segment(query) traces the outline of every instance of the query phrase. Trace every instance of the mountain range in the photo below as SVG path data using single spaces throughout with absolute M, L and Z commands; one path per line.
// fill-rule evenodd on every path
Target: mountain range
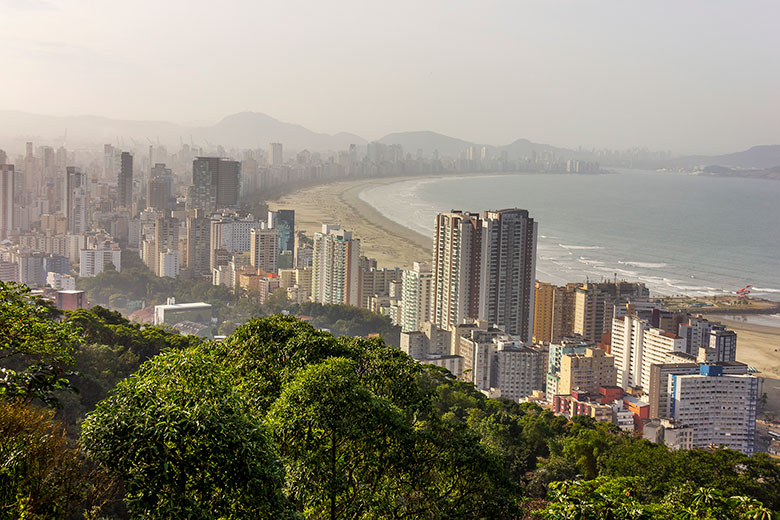
M 181 143 L 192 143 L 210 148 L 218 144 L 228 148 L 266 148 L 270 142 L 282 142 L 288 150 L 334 151 L 347 149 L 351 144 L 364 145 L 368 142 L 358 135 L 342 132 L 333 135 L 315 132 L 300 125 L 284 122 L 262 113 L 254 112 L 243 112 L 227 116 L 217 123 L 209 126 L 185 125 L 162 121 L 138 121 L 114 119 L 90 115 L 58 117 L 14 111 L 0 111 L 0 148 L 22 151 L 25 141 L 55 145 L 65 144 L 70 148 L 107 143 L 129 148 L 138 148 L 154 142 L 176 147 Z M 674 159 L 667 166 L 690 168 L 696 166 L 720 166 L 738 169 L 769 169 L 780 165 L 780 145 L 754 146 L 744 151 L 716 156 L 687 156 Z M 385 144 L 400 144 L 405 151 L 413 154 L 420 148 L 427 155 L 436 150 L 443 156 L 458 157 L 467 147 L 483 145 L 429 131 L 411 131 L 387 134 L 378 141 Z M 532 142 L 526 139 L 519 139 L 509 144 L 501 146 L 486 145 L 493 156 L 505 151 L 510 158 L 526 157 L 532 154 L 552 153 L 559 157 L 596 160 L 591 153 Z

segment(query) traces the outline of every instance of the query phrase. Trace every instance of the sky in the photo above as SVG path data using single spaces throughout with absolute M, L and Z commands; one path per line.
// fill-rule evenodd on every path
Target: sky
M 780 1 L 656 0 L 649 2 L 618 0 L 428 0 L 230 1 L 0 0 L 0 109 L 51 115 L 99 115 L 113 118 L 210 124 L 238 111 L 253 110 L 324 133 L 351 132 L 370 140 L 395 131 L 430 130 L 475 142 L 499 145 L 523 138 L 559 146 L 623 149 L 636 146 L 679 153 L 727 153 L 759 144 L 780 144 Z

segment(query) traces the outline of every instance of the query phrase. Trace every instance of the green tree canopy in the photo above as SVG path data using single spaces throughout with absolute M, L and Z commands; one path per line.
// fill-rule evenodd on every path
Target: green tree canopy
M 163 353 L 144 364 L 140 371 L 118 385 L 114 393 L 86 418 L 82 431 L 85 444 L 91 455 L 124 477 L 127 504 L 133 514 L 147 518 L 283 518 L 288 511 L 282 491 L 282 465 L 259 417 L 254 414 L 231 383 L 231 376 L 213 360 L 208 348 Z
M 37 399 L 49 405 L 57 405 L 56 391 L 70 387 L 69 374 L 65 368 L 73 363 L 72 351 L 79 340 L 78 329 L 70 323 L 62 323 L 54 319 L 59 313 L 50 304 L 30 295 L 30 290 L 26 286 L 10 282 L 0 282 L 0 362 L 0 397 L 16 397 L 28 400 Z

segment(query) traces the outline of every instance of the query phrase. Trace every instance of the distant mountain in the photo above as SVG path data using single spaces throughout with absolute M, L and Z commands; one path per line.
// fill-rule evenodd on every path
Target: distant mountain
M 752 147 L 747 150 L 723 155 L 713 156 L 690 156 L 679 158 L 674 162 L 679 166 L 689 167 L 700 166 L 721 166 L 729 168 L 768 169 L 780 165 L 780 145 L 761 145 Z
M 271 142 L 282 142 L 285 147 L 293 149 L 328 150 L 338 150 L 347 149 L 350 144 L 366 144 L 365 140 L 357 135 L 346 133 L 341 133 L 334 135 L 314 132 L 300 125 L 282 122 L 265 114 L 253 112 L 243 112 L 226 117 L 216 125 L 194 129 L 192 133 L 195 140 L 203 139 L 215 143 L 243 148 L 265 147 Z
M 706 166 L 701 170 L 696 172 L 697 175 L 727 177 L 739 177 L 765 179 L 780 180 L 780 166 L 776 166 L 771 168 L 759 169 L 737 169 L 721 166 Z
M 551 145 L 536 143 L 530 141 L 526 139 L 519 139 L 510 144 L 498 147 L 497 150 L 502 151 L 506 151 L 510 158 L 531 157 L 534 151 L 538 154 L 545 153 L 549 153 L 568 159 L 576 159 L 589 160 L 594 159 L 591 153 L 556 147 Z
M 426 155 L 430 155 L 434 150 L 438 150 L 439 154 L 443 156 L 457 157 L 464 150 L 470 146 L 474 145 L 474 143 L 430 131 L 411 131 L 409 132 L 400 132 L 388 134 L 380 139 L 379 142 L 389 145 L 394 144 L 398 144 L 402 146 L 405 152 L 415 153 L 418 149 L 422 149 Z
M 394 132 L 383 137 L 379 141 L 385 144 L 399 144 L 403 147 L 405 152 L 415 153 L 417 149 L 422 149 L 426 155 L 430 154 L 437 149 L 442 156 L 457 157 L 466 149 L 471 146 L 477 146 L 481 148 L 484 145 L 451 137 L 431 131 Z M 519 139 L 510 144 L 501 146 L 487 145 L 491 155 L 496 155 L 502 151 L 506 151 L 510 159 L 514 159 L 531 156 L 534 151 L 538 154 L 547 153 L 552 153 L 560 157 L 586 159 L 592 158 L 589 153 L 555 147 L 550 145 L 535 143 L 525 139 Z
M 92 116 L 55 117 L 14 111 L 0 111 L 0 140 L 14 142 L 18 148 L 19 143 L 28 140 L 57 144 L 61 143 L 67 134 L 67 144 L 72 147 L 100 143 L 132 142 L 138 145 L 145 145 L 150 141 L 171 145 L 192 140 L 198 145 L 205 145 L 207 141 L 215 145 L 244 148 L 266 147 L 271 142 L 281 142 L 289 149 L 308 149 L 321 151 L 346 149 L 351 144 L 365 144 L 365 140 L 358 136 L 346 133 L 331 135 L 311 131 L 302 126 L 283 122 L 262 113 L 244 112 L 229 116 L 212 126 L 193 127 L 160 121 L 141 121 L 123 120 Z

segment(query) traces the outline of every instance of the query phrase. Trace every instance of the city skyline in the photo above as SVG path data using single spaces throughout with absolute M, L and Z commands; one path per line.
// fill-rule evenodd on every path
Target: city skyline
M 8 23 L 0 39 L 0 59 L 5 64 L 4 109 L 57 115 L 94 114 L 112 118 L 210 124 L 229 114 L 251 109 L 325 133 L 352 132 L 371 140 L 396 131 L 430 130 L 472 141 L 502 144 L 524 137 L 561 146 L 627 148 L 639 146 L 682 153 L 721 153 L 773 142 L 780 133 L 780 113 L 774 94 L 780 87 L 780 74 L 770 64 L 777 61 L 780 42 L 771 22 L 779 15 L 777 4 L 763 1 L 672 4 L 664 1 L 639 8 L 611 0 L 594 7 L 574 2 L 507 4 L 444 3 L 371 5 L 348 1 L 325 5 L 292 2 L 281 5 L 242 4 L 219 11 L 206 4 L 110 5 L 97 10 L 75 2 L 4 0 L 0 9 Z M 205 62 L 232 73 L 231 82 L 203 70 Z M 228 28 L 210 39 L 201 36 L 214 26 Z M 139 39 L 141 33 L 160 37 Z

